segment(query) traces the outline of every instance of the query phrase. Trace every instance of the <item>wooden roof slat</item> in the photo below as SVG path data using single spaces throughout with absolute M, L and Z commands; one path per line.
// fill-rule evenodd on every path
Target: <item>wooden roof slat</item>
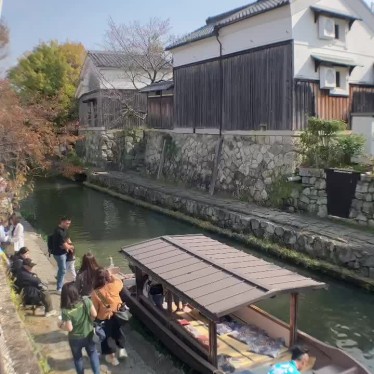
M 196 272 L 204 269 L 206 270 L 210 268 L 210 266 L 204 263 L 197 261 L 192 264 L 181 268 L 174 268 L 170 266 L 165 266 L 157 269 L 157 273 L 161 276 L 165 278 L 166 280 L 170 278 L 174 278 L 187 273 L 188 274 Z
M 224 290 L 232 286 L 242 283 L 239 279 L 232 277 L 228 278 L 230 279 L 225 278 L 221 280 L 217 281 L 212 284 L 201 286 L 190 291 L 186 292 L 189 296 L 197 299 L 197 298 L 208 295 L 208 294 L 215 293 L 218 291 Z
M 221 301 L 226 298 L 229 298 L 246 293 L 256 288 L 256 287 L 246 284 L 248 283 L 241 282 L 241 283 L 234 285 L 228 287 L 224 289 L 220 289 L 219 291 L 212 293 L 196 298 L 195 297 L 196 301 L 207 307 L 211 304 Z
M 209 306 L 209 310 L 210 310 L 219 317 L 221 317 L 241 308 L 250 305 L 255 302 L 263 298 L 263 294 L 260 290 L 256 289 L 252 289 L 252 290 L 245 294 L 240 294 L 210 305 Z
M 280 276 L 271 280 L 263 281 L 270 286 L 276 285 L 274 286 L 276 286 L 279 284 L 291 282 L 296 281 L 301 281 L 305 278 L 297 274 L 295 274 L 291 272 L 291 273 L 286 275 Z
M 218 269 L 212 266 L 207 270 L 200 270 L 196 272 L 188 274 L 184 274 L 180 276 L 174 278 L 170 278 L 170 279 L 176 287 L 180 285 L 191 281 L 196 279 L 202 278 L 206 276 L 215 274 L 216 273 L 220 273 L 222 272 Z
M 216 272 L 216 273 L 208 275 L 204 277 L 196 279 L 190 282 L 183 284 L 181 284 L 178 286 L 182 292 L 187 292 L 193 290 L 197 288 L 201 288 L 203 286 L 201 285 L 208 286 L 208 287 L 223 279 L 228 280 L 233 278 L 232 276 L 222 272 Z
M 153 252 L 163 249 L 173 249 L 171 245 L 170 247 L 170 244 L 160 241 L 160 242 L 157 241 L 151 244 L 147 245 L 149 246 L 144 245 L 143 247 L 138 249 L 139 250 L 129 252 L 130 254 L 132 253 L 136 253 L 137 255 L 146 254 L 150 252 L 151 251 L 155 251 Z
M 174 258 L 169 258 L 159 261 L 153 265 L 153 269 L 156 270 L 167 265 L 173 265 L 174 270 L 175 269 L 196 263 L 197 261 L 199 261 L 194 258 L 189 257 L 184 255 L 179 255 Z
M 271 278 L 275 280 L 278 276 L 279 277 L 292 274 L 290 271 L 286 270 L 267 270 L 269 271 L 264 271 L 256 272 L 256 278 L 259 279 L 266 279 Z
M 154 259 L 153 263 L 154 262 L 167 258 L 171 258 L 176 256 L 182 254 L 181 252 L 174 249 L 160 249 L 155 251 L 151 250 L 151 251 L 147 253 L 143 253 L 138 256 L 137 255 L 138 260 L 145 261 Z
M 135 251 L 137 252 L 143 249 L 149 249 L 150 246 L 154 247 L 160 244 L 163 245 L 168 244 L 160 238 L 156 238 L 154 239 L 149 240 L 133 245 L 131 245 L 123 247 L 122 249 L 127 251 L 127 252 L 131 253 Z

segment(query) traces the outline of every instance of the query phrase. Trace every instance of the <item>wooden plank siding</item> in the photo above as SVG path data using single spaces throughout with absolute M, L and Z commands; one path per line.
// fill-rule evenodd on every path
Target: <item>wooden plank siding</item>
M 288 44 L 271 47 L 232 57 L 223 60 L 224 92 L 223 109 L 223 130 L 259 130 L 261 124 L 265 124 L 268 130 L 290 130 L 292 125 L 292 44 Z
M 175 127 L 190 128 L 219 128 L 220 124 L 220 64 L 218 60 L 178 68 L 174 70 L 174 101 Z
M 174 93 L 175 127 L 202 128 L 210 128 L 219 129 L 221 116 L 223 114 L 223 130 L 259 130 L 261 124 L 266 124 L 268 130 L 292 130 L 292 73 L 293 69 L 292 46 L 291 41 L 257 49 L 234 55 L 222 57 L 222 73 L 219 59 L 211 60 L 174 69 L 174 78 L 175 86 Z M 223 111 L 221 104 L 220 83 L 221 75 L 223 83 Z
M 174 118 L 173 95 L 169 94 L 168 96 L 162 96 L 160 95 L 156 96 L 148 95 L 148 105 L 147 123 L 147 127 L 151 128 L 162 129 L 172 129 L 173 127 Z
M 318 81 L 309 81 L 295 80 L 294 85 L 294 130 L 303 130 L 306 126 L 308 116 L 316 116 L 323 119 L 335 119 L 342 120 L 348 123 L 350 122 L 350 116 L 352 112 L 374 112 L 374 87 L 355 85 L 350 85 L 350 95 L 346 97 L 344 96 L 333 96 L 329 95 L 329 90 L 320 90 Z
M 134 109 L 140 116 L 144 116 L 147 109 L 147 95 L 138 92 L 134 90 L 99 90 L 83 95 L 79 100 L 79 116 L 81 126 L 94 127 L 104 127 L 107 129 L 140 127 L 144 125 L 144 120 L 137 116 L 124 117 L 125 109 L 127 105 Z M 90 120 L 92 108 L 91 102 L 94 102 L 95 116 L 95 121 Z

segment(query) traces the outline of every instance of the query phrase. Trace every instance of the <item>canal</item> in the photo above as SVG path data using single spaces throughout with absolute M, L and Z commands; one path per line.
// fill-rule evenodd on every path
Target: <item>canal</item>
M 91 250 L 103 264 L 109 264 L 109 257 L 113 257 L 114 263 L 126 270 L 127 266 L 124 260 L 118 252 L 122 246 L 162 235 L 201 233 L 200 229 L 168 217 L 125 202 L 107 195 L 61 179 L 51 179 L 49 180 L 36 180 L 34 192 L 22 203 L 22 209 L 38 231 L 47 234 L 51 233 L 61 215 L 68 214 L 72 219 L 70 234 L 76 246 L 78 256 Z M 304 331 L 327 343 L 337 346 L 349 352 L 368 367 L 374 374 L 374 296 L 358 289 L 324 278 L 329 286 L 329 291 L 315 291 L 301 297 L 300 304 L 299 327 Z M 160 369 L 153 365 L 154 373 L 165 373 L 166 367 L 173 367 L 173 372 L 180 372 L 179 363 L 174 360 L 156 343 L 152 342 L 154 351 L 148 354 L 154 356 L 161 362 Z M 288 298 L 278 297 L 261 304 L 260 306 L 283 320 L 288 320 Z M 245 248 L 247 252 L 285 266 L 285 264 Z M 318 276 L 302 270 L 297 270 L 305 275 L 317 278 Z M 141 338 L 148 342 L 150 338 L 143 330 Z M 243 249 L 239 244 L 229 242 L 236 247 Z M 140 325 L 135 324 L 133 328 L 141 330 Z M 286 267 L 296 271 L 291 265 Z M 220 238 L 221 241 L 228 241 Z

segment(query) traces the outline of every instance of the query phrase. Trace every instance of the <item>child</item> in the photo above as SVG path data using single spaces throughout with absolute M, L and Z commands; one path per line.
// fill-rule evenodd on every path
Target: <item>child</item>
M 73 246 L 71 250 L 67 251 L 66 263 L 66 267 L 67 273 L 70 272 L 73 278 L 73 281 L 77 280 L 76 279 L 75 260 L 75 247 Z M 72 245 L 70 238 L 67 241 L 68 244 Z

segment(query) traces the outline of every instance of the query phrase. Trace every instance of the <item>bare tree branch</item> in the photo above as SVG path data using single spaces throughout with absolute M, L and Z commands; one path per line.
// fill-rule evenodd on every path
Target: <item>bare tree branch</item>
M 165 46 L 170 40 L 170 24 L 169 20 L 161 20 L 157 18 L 151 18 L 147 23 L 143 24 L 136 21 L 129 24 L 116 24 L 111 17 L 108 22 L 108 29 L 105 39 L 107 49 L 116 52 L 123 53 L 125 62 L 123 68 L 124 74 L 126 74 L 137 90 L 141 86 L 154 83 L 162 80 L 166 77 L 171 77 L 172 71 L 171 54 L 165 51 Z

